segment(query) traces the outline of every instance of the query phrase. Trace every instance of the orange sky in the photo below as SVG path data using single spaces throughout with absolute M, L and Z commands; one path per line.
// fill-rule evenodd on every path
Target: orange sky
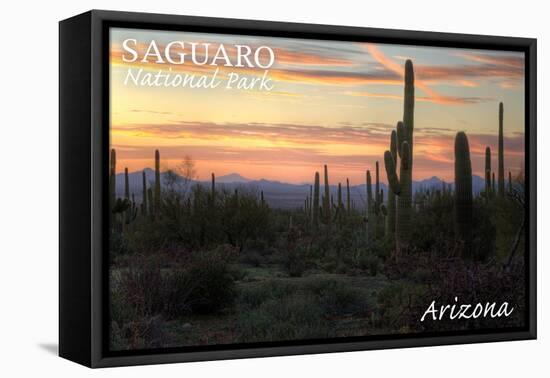
M 415 157 L 414 180 L 434 176 L 453 182 L 453 139 L 457 131 L 466 131 L 469 138 L 474 172 L 482 177 L 485 146 L 490 146 L 493 152 L 493 168 L 496 163 L 498 119 L 498 101 L 505 103 L 505 170 L 519 172 L 524 160 L 524 115 L 523 56 L 517 53 L 292 39 L 116 29 L 111 29 L 111 146 L 117 150 L 117 169 L 135 171 L 154 166 L 154 149 L 160 149 L 163 170 L 176 167 L 187 155 L 195 161 L 198 179 L 207 180 L 212 171 L 218 176 L 235 172 L 251 179 L 262 178 L 296 183 L 311 182 L 315 171 L 321 171 L 324 164 L 328 164 L 333 182 L 363 183 L 365 169 L 372 169 L 378 159 L 382 165 L 384 151 L 388 149 L 390 133 L 402 116 L 403 68 L 405 59 L 411 58 L 415 66 L 416 88 L 414 151 Z M 158 71 L 212 77 L 215 67 L 186 64 L 130 63 L 122 61 L 122 40 L 135 37 L 140 43 L 139 50 L 142 54 L 152 38 L 162 47 L 172 40 L 210 42 L 212 46 L 227 45 L 229 55 L 233 58 L 235 44 L 268 45 L 275 51 L 275 65 L 266 73 L 275 86 L 271 92 L 258 90 L 149 87 L 123 84 L 129 69 L 153 73 Z M 218 70 L 222 82 L 231 71 L 247 78 L 262 77 L 264 69 L 223 67 Z

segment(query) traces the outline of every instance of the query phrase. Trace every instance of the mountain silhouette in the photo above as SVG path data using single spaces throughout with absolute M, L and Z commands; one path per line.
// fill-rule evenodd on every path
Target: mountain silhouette
M 252 180 L 246 178 L 238 173 L 233 173 L 216 177 L 216 188 L 232 191 L 238 188 L 257 192 L 264 191 L 264 197 L 270 206 L 281 208 L 294 208 L 303 206 L 305 198 L 309 195 L 311 183 L 295 184 L 266 179 Z M 445 182 L 448 189 L 454 190 L 454 183 L 445 181 L 435 176 L 429 178 L 412 182 L 413 192 L 429 189 L 442 189 Z M 142 171 L 128 173 L 130 194 L 134 194 L 136 201 L 141 203 L 142 193 Z M 355 204 L 356 208 L 364 208 L 366 195 L 366 184 L 350 185 L 350 198 Z M 480 176 L 472 175 L 472 189 L 475 196 L 485 189 L 485 180 Z M 178 181 L 176 187 L 192 186 L 198 184 L 210 188 L 211 180 L 190 180 L 184 186 L 184 180 L 176 175 Z M 116 192 L 119 197 L 124 196 L 124 173 L 118 173 L 116 177 Z M 147 187 L 154 185 L 155 171 L 147 167 L 145 170 Z M 169 183 L 166 172 L 161 172 L 161 185 L 165 187 Z M 331 194 L 336 202 L 338 184 L 329 186 Z M 380 183 L 380 188 L 384 193 L 384 199 L 387 199 L 388 188 L 385 183 Z M 344 203 L 346 200 L 346 188 L 343 182 L 342 193 Z

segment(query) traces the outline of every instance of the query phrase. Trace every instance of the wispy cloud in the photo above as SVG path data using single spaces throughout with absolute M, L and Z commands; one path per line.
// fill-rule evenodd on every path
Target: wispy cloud
M 492 101 L 494 101 L 494 98 L 482 97 L 471 97 L 449 96 L 440 96 L 436 97 L 422 96 L 415 96 L 416 101 L 424 102 L 437 103 L 460 104 L 464 105 L 469 104 L 474 104 Z M 363 91 L 346 91 L 348 92 L 343 92 L 343 94 L 356 97 L 365 97 L 387 99 L 403 101 L 403 96 L 399 95 L 392 94 L 386 93 L 375 93 Z
M 470 54 L 466 57 L 484 64 L 466 65 L 415 65 L 415 86 L 426 94 L 425 98 L 417 97 L 420 101 L 427 101 L 442 104 L 457 104 L 461 105 L 468 104 L 473 104 L 481 102 L 492 101 L 493 99 L 489 97 L 474 97 L 452 96 L 442 94 L 432 88 L 432 85 L 439 84 L 443 82 L 451 82 L 458 86 L 469 87 L 477 87 L 479 84 L 472 80 L 478 78 L 498 78 L 510 82 L 522 78 L 524 74 L 523 67 L 516 57 L 505 57 L 502 59 L 503 63 L 497 58 L 485 54 Z M 402 77 L 404 76 L 404 69 L 402 65 L 396 62 L 386 55 L 374 44 L 365 44 L 366 48 L 373 58 L 388 70 Z

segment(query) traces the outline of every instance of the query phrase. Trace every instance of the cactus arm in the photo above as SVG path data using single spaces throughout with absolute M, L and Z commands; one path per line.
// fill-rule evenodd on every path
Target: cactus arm
M 396 146 L 399 157 L 401 157 L 401 148 L 397 147 L 402 145 L 405 140 L 405 131 L 403 122 L 399 121 L 397 124 L 396 131 L 396 138 L 397 146 Z
M 399 195 L 401 191 L 399 180 L 396 173 L 396 168 L 394 159 L 390 151 L 386 151 L 384 155 L 384 161 L 388 180 L 388 184 L 390 189 L 395 195 Z
M 397 134 L 395 130 L 392 130 L 390 138 L 390 151 L 392 156 L 395 162 L 397 159 Z

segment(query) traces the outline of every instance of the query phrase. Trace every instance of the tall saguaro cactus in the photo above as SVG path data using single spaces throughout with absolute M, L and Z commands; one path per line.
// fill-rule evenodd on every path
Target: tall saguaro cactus
M 320 190 L 320 181 L 319 172 L 315 172 L 315 178 L 313 196 L 313 213 L 312 215 L 313 227 L 317 229 L 319 221 L 320 200 L 319 202 Z
M 499 150 L 498 151 L 498 192 L 499 196 L 504 196 L 505 192 L 504 175 L 504 156 L 503 133 L 503 119 L 504 113 L 503 104 L 504 103 L 500 102 L 499 107 L 499 127 L 498 146 Z
M 397 123 L 396 138 L 396 149 L 400 159 L 399 170 L 399 178 L 396 171 L 397 161 L 396 156 L 392 155 L 392 151 L 386 151 L 384 155 L 385 165 L 390 189 L 397 198 L 395 229 L 396 249 L 397 255 L 401 254 L 402 250 L 407 248 L 409 241 L 411 228 L 412 180 L 413 156 L 414 107 L 415 97 L 414 86 L 414 72 L 413 65 L 411 60 L 407 60 L 405 64 L 404 85 L 404 104 L 403 121 Z
M 124 196 L 127 201 L 130 202 L 129 182 L 129 180 L 128 168 L 126 167 L 125 167 L 124 172 Z
M 378 239 L 379 228 L 379 224 L 380 208 L 382 204 L 379 176 L 379 163 L 380 162 L 376 161 L 375 166 L 375 182 L 374 205 L 374 213 L 376 221 L 374 227 L 374 237 Z
M 347 212 L 350 213 L 351 211 L 350 187 L 349 182 L 349 178 L 346 179 L 346 180 L 347 202 Z
M 211 173 L 211 194 L 213 198 L 215 194 L 215 174 L 213 173 Z
M 314 186 L 310 185 L 309 198 L 309 209 L 308 216 L 312 217 L 314 215 L 312 214 L 313 208 L 312 206 L 313 202 L 313 187 Z
M 412 60 L 407 60 L 405 64 L 404 82 L 405 80 L 404 89 L 404 107 L 403 116 L 404 134 L 405 138 L 398 145 L 398 150 L 400 150 L 402 142 L 408 142 L 410 150 L 410 165 L 412 170 L 413 160 L 413 142 L 414 120 L 415 89 L 414 84 L 414 70 Z
M 337 205 L 338 209 L 341 209 L 343 207 L 342 194 L 342 189 L 340 181 L 338 184 L 337 199 Z
M 472 222 L 473 210 L 472 177 L 472 172 L 469 145 L 467 137 L 464 132 L 458 132 L 455 138 L 455 222 L 457 239 L 464 243 L 464 248 L 465 256 L 471 257 Z
M 375 166 L 375 201 L 377 205 L 377 207 L 380 203 L 380 191 L 379 172 L 379 163 L 380 162 L 376 161 Z
M 395 240 L 396 216 L 396 194 L 390 187 L 387 196 L 387 202 L 386 233 L 390 240 Z M 390 138 L 390 152 L 393 162 L 397 162 L 397 140 L 396 131 L 392 130 Z
M 161 196 L 160 170 L 160 155 L 159 150 L 155 150 L 155 178 L 154 201 L 154 212 L 157 216 L 160 210 Z
M 374 200 L 372 190 L 372 185 L 371 174 L 368 169 L 366 172 L 366 195 L 367 199 L 366 208 L 366 227 L 367 241 L 369 244 L 373 240 L 375 231 L 376 223 L 376 215 L 374 209 L 375 205 L 374 204 Z
M 331 218 L 331 208 L 330 210 L 331 204 L 330 193 L 328 177 L 328 169 L 327 165 L 324 165 L 324 187 L 323 208 L 323 215 L 327 224 L 330 224 Z
M 145 215 L 146 215 L 148 210 L 147 197 L 147 189 L 146 178 L 146 174 L 145 170 L 143 171 L 142 172 L 142 197 L 143 195 L 142 204 L 142 214 Z
M 151 217 L 154 215 L 154 205 L 153 196 L 153 192 L 152 188 L 148 188 L 147 190 L 148 206 L 149 207 L 148 212 Z
M 489 196 L 491 189 L 491 150 L 489 146 L 486 147 L 485 156 L 485 193 L 487 197 Z

